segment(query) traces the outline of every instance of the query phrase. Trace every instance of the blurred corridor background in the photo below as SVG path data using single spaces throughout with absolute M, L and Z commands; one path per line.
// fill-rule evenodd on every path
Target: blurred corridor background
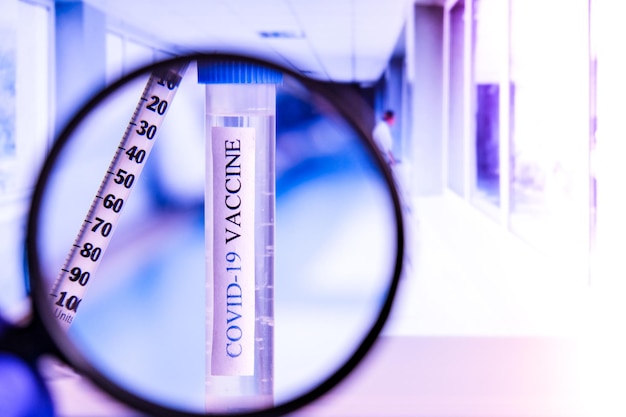
M 626 60 L 621 42 L 626 36 L 623 3 L 607 0 L 246 0 L 234 1 L 0 0 L 0 311 L 4 319 L 16 321 L 28 313 L 24 244 L 30 197 L 42 163 L 55 138 L 72 116 L 98 91 L 141 66 L 188 52 L 239 52 L 280 64 L 310 78 L 355 86 L 375 112 L 372 127 L 388 108 L 397 114 L 393 134 L 394 172 L 405 202 L 408 241 L 406 263 L 398 298 L 378 348 L 351 379 L 300 415 L 470 417 L 623 415 L 624 406 L 618 404 L 618 379 L 626 369 L 621 355 L 624 314 L 621 298 L 626 288 L 626 264 L 623 260 L 626 202 L 622 190 L 626 172 L 623 130 Z M 287 190 L 356 165 L 359 175 L 371 169 L 338 137 L 302 103 L 278 101 L 279 137 L 286 144 L 277 155 L 278 178 L 286 194 L 276 204 L 286 223 L 279 235 L 288 240 L 290 219 L 325 214 L 323 200 L 313 207 L 288 196 Z M 202 159 L 184 164 L 163 139 L 150 171 L 145 173 L 150 184 L 133 196 L 154 208 L 195 208 L 203 199 Z M 371 226 L 371 239 L 387 239 L 384 225 L 378 224 L 377 190 L 354 188 L 347 178 L 335 192 L 355 194 L 349 227 Z M 92 403 L 114 416 L 118 406 L 96 393 L 77 401 L 72 380 L 49 381 L 60 416 L 86 415 Z M 171 114 L 170 138 L 181 123 L 191 127 L 181 139 L 190 147 L 203 147 L 203 119 L 189 121 L 191 113 L 204 105 L 202 96 L 191 93 L 177 100 L 178 113 Z M 343 285 L 328 278 L 319 285 L 330 291 Z M 358 248 L 364 258 L 376 260 L 376 255 Z M 352 296 L 345 283 L 341 295 Z M 74 233 L 74 218 L 67 233 Z

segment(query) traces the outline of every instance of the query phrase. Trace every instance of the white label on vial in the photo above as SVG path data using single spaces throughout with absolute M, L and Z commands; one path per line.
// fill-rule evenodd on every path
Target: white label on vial
M 211 360 L 211 374 L 223 376 L 248 376 L 254 374 L 255 288 L 255 247 L 254 243 L 255 201 L 255 129 L 240 127 L 212 127 L 213 189 L 213 218 L 214 226 L 213 243 L 214 309 L 213 338 Z

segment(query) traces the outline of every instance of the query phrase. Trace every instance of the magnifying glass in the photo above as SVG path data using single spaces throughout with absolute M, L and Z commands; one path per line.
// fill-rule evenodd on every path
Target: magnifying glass
M 32 326 L 39 328 L 69 367 L 123 403 L 150 415 L 284 415 L 316 400 L 343 380 L 367 354 L 387 320 L 402 272 L 404 241 L 402 207 L 391 171 L 370 136 L 374 113 L 354 86 L 314 81 L 274 64 L 239 55 L 199 54 L 175 58 L 142 68 L 110 85 L 91 100 L 63 130 L 46 160 L 34 193 L 28 223 L 28 264 L 35 315 Z

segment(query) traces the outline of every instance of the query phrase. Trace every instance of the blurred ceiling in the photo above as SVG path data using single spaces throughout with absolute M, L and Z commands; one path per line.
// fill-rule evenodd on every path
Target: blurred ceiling
M 137 30 L 161 43 L 174 46 L 177 52 L 203 51 L 227 51 L 249 54 L 288 66 L 312 77 L 339 82 L 374 82 L 381 76 L 398 43 L 403 41 L 401 34 L 412 0 L 151 0 L 86 0 L 90 4 L 106 13 L 111 24 Z M 418 0 L 431 4 L 434 0 Z

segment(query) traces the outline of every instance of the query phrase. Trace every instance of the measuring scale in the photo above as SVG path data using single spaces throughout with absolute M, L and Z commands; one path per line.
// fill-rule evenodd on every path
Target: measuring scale
M 50 293 L 53 300 L 54 315 L 62 326 L 67 329 L 77 313 L 90 280 L 95 273 L 108 246 L 119 220 L 123 207 L 143 169 L 154 144 L 158 130 L 176 93 L 186 69 L 186 64 L 166 70 L 156 71 L 151 75 L 114 156 L 85 218 L 81 228 L 57 279 Z

